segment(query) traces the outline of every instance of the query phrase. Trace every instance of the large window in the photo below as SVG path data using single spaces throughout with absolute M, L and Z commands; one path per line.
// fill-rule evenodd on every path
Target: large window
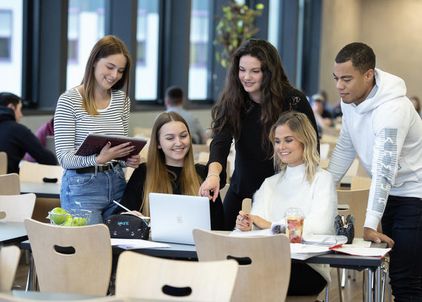
M 207 63 L 209 60 L 209 35 L 210 13 L 210 0 L 193 0 L 192 3 L 190 36 L 190 56 L 189 79 L 189 84 L 188 99 L 207 99 L 207 89 L 208 79 L 210 72 L 207 67 Z
M 68 51 L 67 74 L 67 80 L 66 85 L 67 89 L 80 84 L 82 80 L 85 69 L 85 66 L 91 50 L 94 45 L 104 34 L 104 7 L 105 5 L 104 0 L 69 0 L 68 21 Z
M 12 32 L 12 14 L 13 16 L 12 10 L 4 10 L 0 9 L 0 60 L 3 61 L 10 61 L 11 59 L 11 52 Z
M 158 61 L 159 47 L 159 23 L 158 0 L 138 0 L 137 33 L 136 73 L 135 94 L 135 98 L 140 101 L 153 100 L 157 98 Z
M 22 95 L 22 37 L 23 21 L 22 17 L 23 11 L 23 2 L 14 0 L 0 0 L 0 68 L 2 76 L 2 80 L 0 82 L 0 91 L 6 91 L 14 93 L 18 95 Z

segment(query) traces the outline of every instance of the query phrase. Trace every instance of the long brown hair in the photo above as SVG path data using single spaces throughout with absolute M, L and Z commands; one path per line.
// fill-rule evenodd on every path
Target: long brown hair
M 153 126 L 151 136 L 147 158 L 147 164 L 146 179 L 143 192 L 144 192 L 141 209 L 143 214 L 149 216 L 149 192 L 169 193 L 173 193 L 173 190 L 171 182 L 171 177 L 165 163 L 165 155 L 162 149 L 158 148 L 160 132 L 162 126 L 172 121 L 181 122 L 185 125 L 190 137 L 190 143 L 189 150 L 184 159 L 184 162 L 180 176 L 180 185 L 181 193 L 185 195 L 197 195 L 202 180 L 197 173 L 195 168 L 193 155 L 191 134 L 187 123 L 178 113 L 172 112 L 163 112 L 157 116 Z
M 84 76 L 82 81 L 83 89 L 82 93 L 83 101 L 83 106 L 89 115 L 97 115 L 98 113 L 95 103 L 95 99 L 94 95 L 96 82 L 95 75 L 95 64 L 101 59 L 116 54 L 122 54 L 126 59 L 126 65 L 121 79 L 113 85 L 112 89 L 121 89 L 125 87 L 126 96 L 128 96 L 129 88 L 129 80 L 131 61 L 130 55 L 124 42 L 117 37 L 112 35 L 107 35 L 97 41 L 97 42 L 92 49 L 86 65 Z
M 241 130 L 241 124 L 240 122 L 242 114 L 249 108 L 250 104 L 248 93 L 244 89 L 239 78 L 239 63 L 242 56 L 249 55 L 258 59 L 261 64 L 261 69 L 263 76 L 261 87 L 261 121 L 264 127 L 262 138 L 264 145 L 269 146 L 268 134 L 271 127 L 277 119 L 280 114 L 284 110 L 283 105 L 284 98 L 283 91 L 286 87 L 291 87 L 282 65 L 279 55 L 275 47 L 270 43 L 264 40 L 251 39 L 243 43 L 236 51 L 232 57 L 230 66 L 228 70 L 224 89 L 218 101 L 212 110 L 212 115 L 213 119 L 212 126 L 214 132 L 219 132 L 224 126 L 229 126 L 235 139 L 239 138 Z
M 275 124 L 272 126 L 269 137 L 274 146 L 276 128 L 283 125 L 287 125 L 290 129 L 296 135 L 298 140 L 302 144 L 304 149 L 303 154 L 303 158 L 305 166 L 305 174 L 308 181 L 311 182 L 316 174 L 316 171 L 319 165 L 320 158 L 317 147 L 318 142 L 315 131 L 307 116 L 305 114 L 293 111 L 289 111 L 282 114 Z M 288 164 L 282 163 L 278 156 L 274 147 L 274 162 L 275 170 L 284 173 Z

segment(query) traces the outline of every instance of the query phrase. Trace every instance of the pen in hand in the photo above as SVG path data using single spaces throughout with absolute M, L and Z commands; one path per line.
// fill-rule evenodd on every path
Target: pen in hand
M 150 219 L 150 217 L 144 216 L 143 215 L 139 213 L 140 214 L 135 214 L 137 213 L 124 206 L 118 202 L 114 200 L 113 199 L 113 203 L 114 203 L 120 207 L 125 210 L 132 215 L 139 217 L 146 220 Z M 141 215 L 143 216 L 138 216 Z

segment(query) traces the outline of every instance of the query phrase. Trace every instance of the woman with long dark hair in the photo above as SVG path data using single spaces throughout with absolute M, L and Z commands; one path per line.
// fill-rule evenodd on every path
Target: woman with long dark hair
M 269 136 L 271 126 L 275 123 L 282 112 L 293 110 L 305 113 L 311 122 L 317 136 L 317 128 L 314 115 L 305 95 L 296 89 L 290 84 L 282 66 L 278 51 L 268 41 L 252 39 L 245 42 L 237 49 L 232 58 L 228 71 L 224 89 L 218 101 L 212 110 L 212 121 L 213 138 L 210 148 L 209 171 L 207 177 L 201 186 L 199 194 L 214 199 L 218 196 L 220 185 L 220 173 L 226 169 L 227 157 L 234 138 L 236 152 L 234 173 L 231 178 L 230 187 L 223 202 L 226 228 L 233 229 L 243 199 L 252 197 L 253 193 L 257 190 L 265 179 L 275 173 L 272 159 L 273 149 Z

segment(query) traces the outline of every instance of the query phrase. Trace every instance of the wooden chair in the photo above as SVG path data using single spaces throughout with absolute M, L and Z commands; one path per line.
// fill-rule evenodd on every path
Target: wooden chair
M 64 171 L 62 167 L 58 165 L 47 165 L 36 163 L 25 161 L 20 162 L 20 171 L 19 173 L 21 182 L 29 182 L 44 183 L 46 180 L 61 183 L 62 176 Z
M 26 182 L 45 183 L 45 180 L 50 181 L 61 183 L 63 172 L 63 167 L 56 165 L 45 165 L 26 161 L 22 161 L 20 165 L 20 182 Z M 60 200 L 56 198 L 37 197 L 33 215 L 32 218 L 39 221 L 44 222 L 48 222 L 47 216 L 49 211 L 56 207 L 60 207 Z
M 151 138 L 152 128 L 134 127 L 133 130 L 133 136 L 136 137 Z
M 355 237 L 363 237 L 363 227 L 365 219 L 366 213 L 367 204 L 369 193 L 369 188 L 364 189 L 353 189 L 347 190 L 337 189 L 338 203 L 341 204 L 348 204 L 350 213 L 355 217 Z
M 19 175 L 15 173 L 10 173 L 12 174 L 8 174 L 0 175 L 0 195 L 16 195 L 20 194 L 20 184 Z
M 7 153 L 2 151 L 1 153 L 0 151 L 0 175 L 8 173 L 7 172 L 7 168 L 8 164 L 7 159 Z
M 87 295 L 106 296 L 111 275 L 112 259 L 112 251 L 110 237 L 108 228 L 104 224 L 100 224 L 77 227 L 71 227 L 57 226 L 36 221 L 32 219 L 26 219 L 25 224 L 32 251 L 39 284 L 40 291 L 47 292 L 74 293 Z
M 73 295 L 75 296 L 62 294 L 54 293 L 26 292 L 19 293 L 17 290 L 12 293 L 0 293 L 0 302 L 19 302 L 50 301 L 57 302 L 61 301 L 74 302 L 135 302 L 131 299 L 120 298 L 115 296 L 95 297 L 84 298 L 80 295 Z
M 118 261 L 116 277 L 116 296 L 147 299 L 156 299 L 172 301 L 231 301 L 231 297 L 236 278 L 238 267 L 237 263 L 233 260 L 229 260 L 206 262 L 196 262 L 164 259 L 148 256 L 128 251 L 121 254 Z
M 28 194 L 16 195 L 0 195 L 0 212 L 5 212 L 5 217 L 0 221 L 18 222 L 22 222 L 26 219 L 31 217 L 34 209 L 36 195 L 32 193 Z
M 193 233 L 199 261 L 212 261 L 230 259 L 234 259 L 238 261 L 239 265 L 239 271 L 232 297 L 232 301 L 284 301 L 286 296 L 289 283 L 291 259 L 290 258 L 290 244 L 288 238 L 283 235 L 279 235 L 260 237 L 235 237 L 198 229 L 194 229 Z
M 20 249 L 16 246 L 10 246 L 0 247 L 0 292 L 7 292 L 11 290 L 13 284 L 21 253 Z

